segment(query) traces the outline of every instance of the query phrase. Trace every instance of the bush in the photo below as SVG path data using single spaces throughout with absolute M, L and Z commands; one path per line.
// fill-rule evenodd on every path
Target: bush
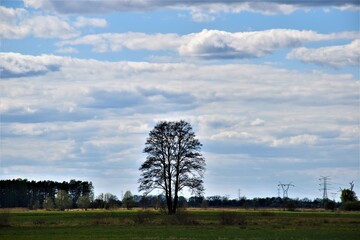
M 344 202 L 341 206 L 341 209 L 347 211 L 360 211 L 360 201 L 346 201 L 348 202 Z
M 219 214 L 220 220 L 220 224 L 225 225 L 244 225 L 246 224 L 246 220 L 245 217 L 235 212 L 223 211 L 223 212 Z

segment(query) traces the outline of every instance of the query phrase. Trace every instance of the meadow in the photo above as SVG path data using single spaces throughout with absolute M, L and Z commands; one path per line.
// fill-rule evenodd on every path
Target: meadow
M 199 209 L 192 209 L 180 212 L 174 216 L 170 216 L 160 211 L 136 209 L 138 210 L 100 210 L 78 211 L 35 211 L 23 210 L 1 211 L 0 216 L 0 239 L 121 239 L 328 239 L 360 239 L 360 212 L 327 212 L 305 211 L 259 210 L 240 210 L 234 209 L 230 210 L 214 209 L 203 210 Z

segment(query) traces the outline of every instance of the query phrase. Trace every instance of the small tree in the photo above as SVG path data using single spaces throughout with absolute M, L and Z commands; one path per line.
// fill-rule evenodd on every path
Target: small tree
M 144 191 L 146 195 L 155 189 L 160 189 L 164 191 L 169 214 L 175 214 L 178 206 L 179 197 L 178 192 L 185 188 L 187 188 L 197 195 L 201 195 L 204 191 L 202 178 L 205 170 L 205 160 L 200 152 L 202 146 L 199 140 L 195 138 L 195 135 L 190 124 L 184 121 L 172 122 L 165 122 L 159 122 L 150 133 L 146 141 L 144 151 L 147 155 L 146 159 L 139 169 L 142 173 L 138 183 L 140 183 L 139 190 Z
M 63 211 L 64 210 L 71 207 L 72 203 L 72 202 L 67 191 L 63 190 L 60 190 L 57 194 L 56 199 L 55 197 L 55 202 L 56 206 L 58 209 Z
M 126 191 L 123 198 L 122 203 L 125 208 L 129 210 L 132 209 L 132 208 L 134 204 L 134 199 L 132 194 L 129 190 L 127 191 Z

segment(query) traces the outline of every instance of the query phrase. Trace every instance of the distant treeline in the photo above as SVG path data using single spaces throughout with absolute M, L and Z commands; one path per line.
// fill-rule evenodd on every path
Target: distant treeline
M 297 208 L 321 208 L 334 209 L 340 206 L 340 203 L 329 200 L 318 199 L 311 200 L 307 198 L 301 199 L 294 199 L 274 197 L 246 199 L 245 197 L 238 199 L 231 199 L 222 196 L 196 197 L 196 196 L 188 198 L 181 196 L 179 198 L 179 207 L 182 208 L 226 208 L 243 208 L 248 209 L 271 208 L 280 208 L 290 210 L 294 210 Z M 145 196 L 139 195 L 135 195 L 130 198 L 124 196 L 121 202 L 116 196 L 110 194 L 110 198 L 101 194 L 90 205 L 91 208 L 114 208 L 118 207 L 131 208 L 143 208 L 166 209 L 166 199 L 164 195 L 151 195 Z M 107 199 L 113 199 L 110 203 Z
M 317 199 L 311 200 L 306 198 L 302 199 L 294 199 L 275 197 L 259 198 L 247 199 L 243 197 L 239 199 L 230 199 L 226 197 L 218 196 L 210 196 L 208 197 L 191 197 L 188 199 L 180 196 L 179 203 L 180 208 L 181 207 L 208 208 L 243 208 L 247 209 L 270 208 L 285 208 L 291 210 L 298 208 L 324 208 L 324 201 L 321 199 Z M 165 205 L 165 198 L 161 195 L 157 197 L 153 196 L 143 197 L 135 195 L 135 207 L 152 207 L 160 205 Z M 338 207 L 340 204 L 329 200 L 326 202 L 331 202 L 335 204 L 334 207 Z M 159 200 L 155 200 L 158 198 Z
M 73 208 L 77 208 L 79 204 L 79 199 L 85 198 L 89 199 L 93 199 L 93 186 L 91 182 L 84 181 L 70 180 L 70 182 L 40 181 L 29 181 L 26 179 L 16 179 L 12 180 L 0 180 L 0 208 L 12 208 L 17 207 L 33 209 L 40 209 L 50 207 L 55 208 L 56 197 L 61 193 L 66 193 L 67 201 L 66 207 Z
M 62 210 L 70 208 L 105 208 L 105 209 L 122 207 L 127 208 L 151 208 L 160 209 L 166 207 L 166 200 L 164 195 L 150 195 L 146 196 L 138 195 L 132 195 L 128 190 L 120 201 L 117 196 L 110 193 L 102 194 L 94 198 L 94 189 L 91 182 L 84 181 L 70 180 L 70 182 L 38 181 L 29 181 L 26 179 L 15 179 L 13 180 L 0 180 L 0 208 L 13 208 L 17 207 L 33 209 L 60 209 Z M 179 207 L 214 208 L 285 208 L 289 209 L 302 208 L 324 208 L 324 201 L 320 199 L 311 200 L 306 198 L 302 199 L 284 199 L 279 197 L 246 199 L 245 197 L 237 199 L 231 199 L 222 196 L 196 197 L 191 197 L 187 199 L 181 196 L 179 198 Z M 339 203 L 331 202 L 333 207 L 338 207 Z

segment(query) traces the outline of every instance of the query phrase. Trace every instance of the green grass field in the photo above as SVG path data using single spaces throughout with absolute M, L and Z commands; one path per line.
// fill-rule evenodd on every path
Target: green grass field
M 88 211 L 20 211 L 2 212 L 0 216 L 0 239 L 104 239 L 328 239 L 360 239 L 360 212 L 292 212 L 263 210 L 257 211 L 247 210 L 189 210 L 180 212 L 178 216 L 169 216 L 156 211 L 126 210 L 107 211 L 103 210 Z

